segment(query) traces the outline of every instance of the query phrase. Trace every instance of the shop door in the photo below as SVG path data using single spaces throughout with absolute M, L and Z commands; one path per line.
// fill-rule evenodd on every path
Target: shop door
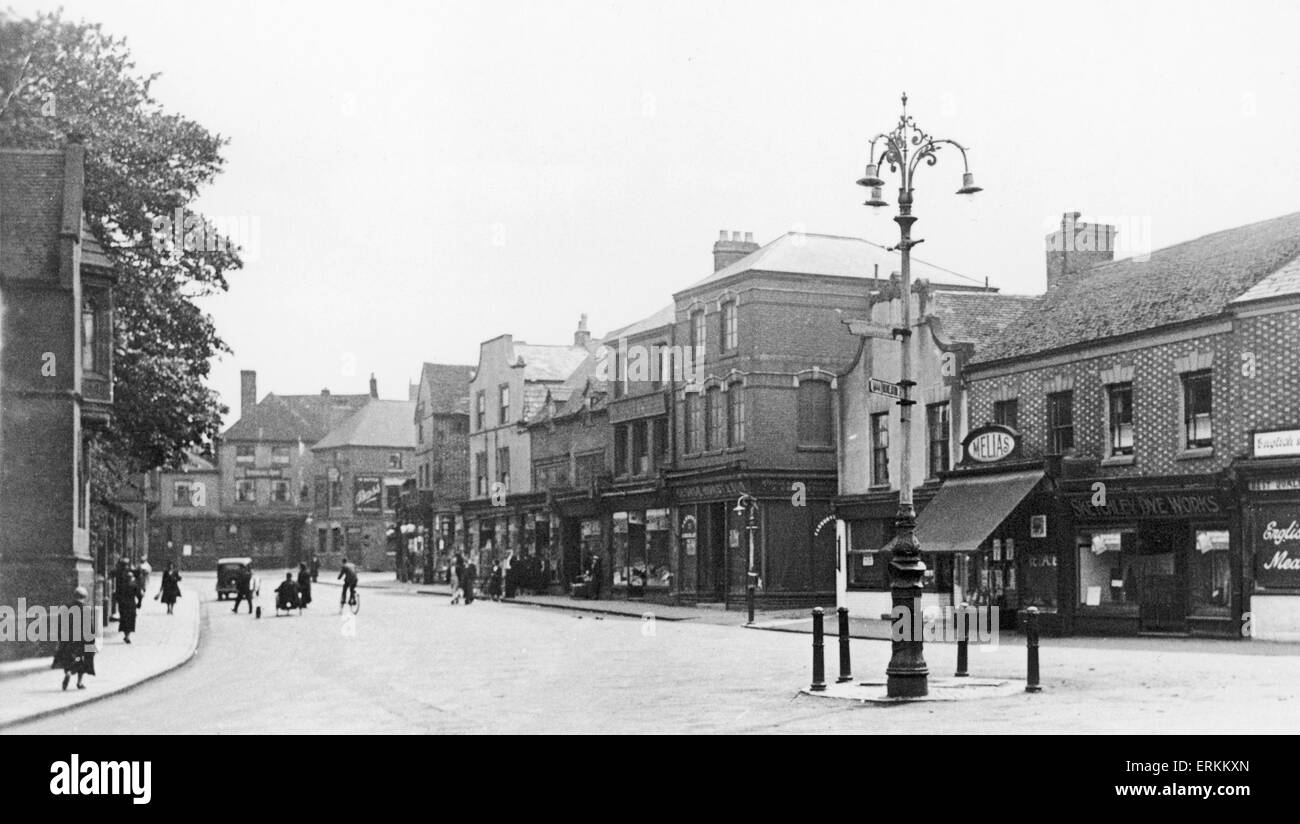
M 581 519 L 575 518 L 565 518 L 561 520 L 562 528 L 561 583 L 567 586 L 569 582 L 577 580 L 583 572 Z
M 646 547 L 646 531 L 644 523 L 629 523 L 627 539 L 628 543 L 628 597 L 640 597 L 644 596 L 647 574 Z
M 701 600 L 723 601 L 725 596 L 728 511 L 725 503 L 716 503 L 702 507 L 701 511 L 707 515 L 702 545 L 698 547 L 699 556 L 699 593 Z
M 1181 632 L 1186 630 L 1186 598 L 1185 569 L 1182 558 L 1188 530 L 1182 525 L 1172 527 L 1161 524 L 1145 528 L 1139 534 L 1139 559 L 1137 564 L 1140 583 L 1138 589 L 1140 601 L 1139 610 L 1140 630 L 1153 632 Z

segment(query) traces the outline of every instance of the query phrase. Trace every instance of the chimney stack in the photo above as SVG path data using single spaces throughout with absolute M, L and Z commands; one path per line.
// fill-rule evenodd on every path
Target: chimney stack
M 1077 275 L 1094 266 L 1113 261 L 1117 227 L 1109 224 L 1092 224 L 1080 221 L 1081 212 L 1068 212 L 1063 214 L 1060 228 L 1046 236 L 1046 259 L 1047 293 L 1052 292 L 1075 279 Z
M 729 238 L 727 230 L 721 230 L 718 239 L 713 246 L 714 266 L 714 272 L 718 271 L 741 259 L 760 248 L 754 241 L 752 232 L 745 232 L 742 240 L 742 233 L 738 231 L 732 231 Z
M 378 398 L 377 385 L 377 381 L 374 373 L 371 373 L 369 381 L 369 393 L 371 398 Z
M 574 334 L 574 347 L 588 347 L 591 337 L 588 326 L 588 315 L 584 313 L 580 315 L 580 320 L 577 329 Z
M 251 414 L 257 402 L 256 379 L 256 370 L 241 370 L 241 391 L 240 414 L 241 419 L 246 418 Z

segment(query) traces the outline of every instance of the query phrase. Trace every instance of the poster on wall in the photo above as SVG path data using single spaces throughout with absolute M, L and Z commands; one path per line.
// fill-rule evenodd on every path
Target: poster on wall
M 381 496 L 382 489 L 380 478 L 358 476 L 355 480 L 354 511 L 359 512 L 380 512 L 382 507 Z

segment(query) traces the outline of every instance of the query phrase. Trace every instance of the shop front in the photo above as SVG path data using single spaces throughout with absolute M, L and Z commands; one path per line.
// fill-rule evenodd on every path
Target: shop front
M 1213 476 L 1121 480 L 1111 479 L 1073 480 L 1062 485 L 1062 498 L 1069 508 L 1071 544 L 1060 559 L 1061 570 L 1068 570 L 1074 631 L 1083 634 L 1117 634 L 1160 633 L 1237 637 L 1242 609 L 1239 534 L 1230 491 L 1216 482 Z
M 1246 538 L 1244 570 L 1250 580 L 1245 589 L 1249 594 L 1248 619 L 1242 622 L 1241 633 L 1260 640 L 1283 641 L 1300 641 L 1300 429 L 1252 433 L 1252 457 L 1236 465 L 1240 479 L 1243 529 Z

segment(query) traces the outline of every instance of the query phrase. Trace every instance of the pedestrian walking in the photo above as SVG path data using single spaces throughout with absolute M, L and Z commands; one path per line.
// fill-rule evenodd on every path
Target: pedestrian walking
M 462 580 L 462 587 L 464 594 L 464 603 L 468 605 L 474 601 L 475 593 L 475 588 L 478 571 L 477 565 L 472 555 L 469 561 L 465 568 L 464 577 Z
M 126 574 L 121 577 L 121 584 L 116 596 L 119 615 L 119 629 L 123 634 L 124 643 L 131 644 L 131 634 L 135 633 L 138 604 L 138 585 L 135 576 L 130 569 L 124 566 Z
M 143 601 L 147 594 L 148 585 L 152 570 L 151 566 L 146 559 L 142 559 L 135 571 L 135 575 L 137 582 L 137 608 L 142 607 Z
M 336 580 L 341 579 L 343 582 L 340 603 L 340 612 L 349 602 L 349 594 L 355 597 L 358 580 L 358 574 L 356 566 L 350 562 L 344 557 Z
M 515 559 L 513 550 L 509 550 L 501 565 L 501 569 L 504 585 L 505 598 L 514 598 L 516 593 L 518 582 L 517 574 L 518 572 L 518 564 Z
M 598 600 L 600 597 L 603 580 L 602 559 L 599 553 L 595 553 L 592 557 L 588 575 L 590 598 Z
M 503 581 L 503 574 L 502 565 L 498 562 L 494 562 L 489 575 L 488 588 L 487 592 L 492 601 L 501 601 Z
M 95 654 L 94 645 L 89 638 L 60 638 L 51 668 L 64 670 L 62 689 L 67 690 L 72 674 L 77 676 L 76 689 L 86 689 L 83 680 L 85 674 L 95 675 L 94 660 Z M 87 590 L 79 585 L 74 591 L 72 601 L 67 605 L 72 609 L 84 612 L 89 597 Z
M 242 601 L 247 600 L 249 614 L 253 613 L 253 576 L 250 564 L 242 564 L 236 579 L 236 587 L 237 597 L 232 612 L 237 613 Z
M 462 583 L 465 575 L 465 566 L 463 556 L 457 552 L 454 563 L 450 569 L 450 583 L 452 591 L 452 595 L 451 604 L 455 605 L 461 603 L 463 599 Z
M 311 581 L 317 583 L 320 565 L 320 559 L 318 555 L 313 557 L 311 561 L 310 572 Z
M 300 602 L 301 607 L 306 608 L 310 603 L 312 599 L 311 593 L 314 576 L 308 568 L 307 563 L 300 563 L 297 578 L 297 584 L 299 592 Z
M 182 578 L 174 564 L 169 562 L 163 574 L 158 595 L 154 596 L 156 600 L 160 600 L 167 608 L 167 614 L 173 614 L 174 604 L 181 595 L 179 582 Z

